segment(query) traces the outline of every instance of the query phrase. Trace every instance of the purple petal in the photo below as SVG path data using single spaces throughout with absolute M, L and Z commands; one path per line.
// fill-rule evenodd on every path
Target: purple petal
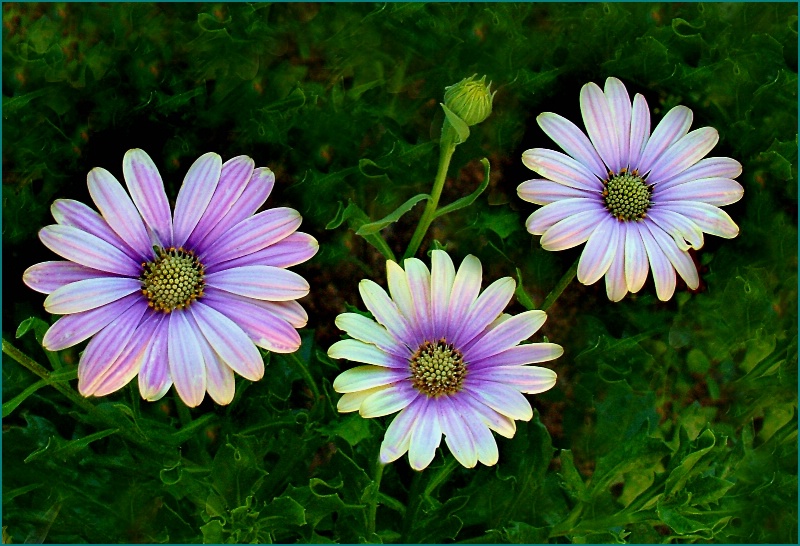
M 504 366 L 511 366 L 543 362 L 555 359 L 563 355 L 563 348 L 559 345 L 548 343 L 532 343 L 528 344 L 515 346 L 507 350 L 492 356 L 470 361 L 468 365 L 470 372 L 480 370 L 487 367 Z
M 574 247 L 585 242 L 602 219 L 609 216 L 606 211 L 591 210 L 575 214 L 557 223 L 548 229 L 542 236 L 540 243 L 545 250 L 554 251 L 562 250 Z
M 195 248 L 229 211 L 244 191 L 252 175 L 254 168 L 254 162 L 250 157 L 242 155 L 231 159 L 222 164 L 219 182 L 209 203 L 203 215 L 187 241 L 187 246 Z
M 357 313 L 344 313 L 337 316 L 335 320 L 335 325 L 352 337 L 358 340 L 375 345 L 382 350 L 396 355 L 402 358 L 409 358 L 412 354 L 410 349 L 405 345 L 397 341 L 385 328 L 374 321 L 364 316 Z
M 74 282 L 57 289 L 45 299 L 44 306 L 46 311 L 53 314 L 71 314 L 89 310 L 108 304 L 130 294 L 140 292 L 142 287 L 141 282 L 137 279 L 114 277 L 106 277 L 82 280 Z
M 499 316 L 508 304 L 515 291 L 516 285 L 515 281 L 509 277 L 504 277 L 491 284 L 477 299 L 470 308 L 461 322 L 461 328 L 449 340 L 457 347 L 464 346 L 487 328 L 487 326 Z
M 109 278 L 112 274 L 83 266 L 69 261 L 46 261 L 29 267 L 23 274 L 23 282 L 30 288 L 42 293 L 48 294 L 68 284 L 87 279 Z
M 620 229 L 620 222 L 611 216 L 607 216 L 599 224 L 590 236 L 581 255 L 577 271 L 578 281 L 586 285 L 594 284 L 607 272 L 617 252 L 618 233 Z
M 445 442 L 451 452 L 459 463 L 466 468 L 473 468 L 477 464 L 478 456 L 475 441 L 469 428 L 461 415 L 448 396 L 442 396 L 437 399 L 438 416 L 442 431 L 445 437 Z
M 300 232 L 294 232 L 279 242 L 251 254 L 210 266 L 205 270 L 209 273 L 220 270 L 251 265 L 265 265 L 282 268 L 287 268 L 308 261 L 319 251 L 319 245 L 316 239 L 310 235 Z
M 597 177 L 604 179 L 607 175 L 607 170 L 600 157 L 589 139 L 575 124 L 559 115 L 545 111 L 537 117 L 537 122 L 544 132 L 568 154 L 586 167 Z
M 648 211 L 648 218 L 671 236 L 682 250 L 686 250 L 690 247 L 697 249 L 702 247 L 704 243 L 703 231 L 693 222 L 687 218 L 670 210 L 655 206 Z
M 188 171 L 177 197 L 174 214 L 173 233 L 173 246 L 182 247 L 198 223 L 205 212 L 219 181 L 222 163 L 219 155 L 210 152 L 203 155 L 195 161 Z
M 699 285 L 699 277 L 696 267 L 687 252 L 680 250 L 672 239 L 654 223 L 645 221 L 645 224 L 653 237 L 667 258 L 678 273 L 684 280 L 690 289 L 697 289 Z
M 619 169 L 628 167 L 627 161 L 629 157 L 629 150 L 631 131 L 631 121 L 632 115 L 631 100 L 623 83 L 616 78 L 610 77 L 605 81 L 604 94 L 610 111 L 614 129 L 612 130 L 617 135 L 619 155 Z
M 62 257 L 90 268 L 132 277 L 138 277 L 143 267 L 116 247 L 95 236 L 74 227 L 62 225 L 49 225 L 39 231 L 40 240 L 51 250 Z
M 218 405 L 227 405 L 232 401 L 235 393 L 235 377 L 233 371 L 214 350 L 199 330 L 197 324 L 190 320 L 188 321 L 192 326 L 199 343 L 205 365 L 206 375 L 206 388 L 209 395 Z
M 420 326 L 421 330 L 425 335 L 425 339 L 435 339 L 436 335 L 433 326 L 431 303 L 431 274 L 426 265 L 421 261 L 415 258 L 411 258 L 404 261 L 405 270 L 408 283 L 413 301 L 413 307 L 416 314 L 417 322 Z
M 690 132 L 679 140 L 654 161 L 647 179 L 650 184 L 657 183 L 663 179 L 684 171 L 689 167 L 695 164 L 712 150 L 719 139 L 718 131 L 711 127 L 705 127 Z
M 168 356 L 170 376 L 182 401 L 189 407 L 196 407 L 202 402 L 206 391 L 206 373 L 204 360 L 199 341 L 186 316 L 186 312 L 178 311 L 170 313 L 168 321 Z
M 409 346 L 415 345 L 414 336 L 412 332 L 411 327 L 402 315 L 393 300 L 391 300 L 385 290 L 376 283 L 368 279 L 364 279 L 359 284 L 359 291 L 365 305 L 379 323 L 385 327 L 395 338 Z
M 58 199 L 51 206 L 51 212 L 57 223 L 62 225 L 74 227 L 101 239 L 123 252 L 138 263 L 142 260 L 138 252 L 132 248 L 115 233 L 101 215 L 83 203 L 67 199 Z M 148 256 L 153 256 L 151 251 Z
M 274 174 L 267 167 L 255 168 L 243 192 L 226 213 L 196 246 L 197 250 L 202 250 L 206 245 L 212 243 L 231 228 L 252 215 L 264 204 L 274 185 L 275 179 Z
M 264 211 L 243 221 L 235 226 L 215 241 L 201 254 L 200 258 L 205 265 L 209 266 L 248 255 L 263 249 L 285 238 L 296 230 L 303 220 L 296 210 L 288 208 L 277 208 Z
M 580 93 L 580 100 L 581 112 L 588 135 L 595 148 L 609 169 L 616 173 L 621 169 L 621 159 L 617 136 L 614 131 L 614 123 L 611 110 L 603 92 L 595 83 L 591 82 L 584 85 Z
M 535 204 L 544 205 L 571 198 L 586 198 L 593 197 L 597 195 L 596 191 L 591 192 L 569 187 L 559 183 L 543 179 L 534 179 L 522 183 L 517 187 L 517 192 L 520 198 L 524 200 Z
M 535 394 L 547 391 L 555 385 L 557 377 L 555 372 L 547 368 L 532 366 L 494 366 L 473 372 L 472 378 L 480 380 L 495 382 L 510 387 L 523 393 Z
M 669 260 L 653 237 L 650 231 L 646 226 L 642 226 L 639 230 L 641 236 L 645 247 L 655 283 L 658 298 L 662 301 L 668 301 L 674 293 L 676 282 L 675 270 Z
M 565 154 L 547 149 L 537 148 L 525 151 L 522 156 L 523 163 L 529 168 L 544 177 L 567 186 L 588 191 L 602 191 L 602 182 L 588 168 Z
M 627 287 L 631 293 L 636 293 L 641 289 L 646 280 L 649 269 L 646 250 L 640 232 L 640 223 L 626 222 L 626 228 L 625 251 L 625 261 L 624 268 Z
M 498 354 L 518 344 L 532 335 L 542 326 L 546 319 L 546 314 L 539 310 L 531 310 L 516 315 L 506 320 L 483 336 L 478 337 L 469 344 L 465 346 L 463 351 L 465 361 L 470 362 Z
M 222 298 L 257 306 L 264 311 L 273 315 L 289 323 L 295 328 L 302 328 L 308 323 L 308 316 L 300 304 L 295 301 L 288 301 L 274 302 L 250 298 L 223 291 L 219 291 L 213 287 L 209 287 L 204 290 L 206 295 L 211 294 L 218 293 Z
M 494 410 L 512 419 L 528 421 L 532 418 L 533 414 L 530 404 L 526 398 L 517 390 L 503 384 L 492 381 L 473 380 L 464 385 L 463 389 L 476 399 L 480 400 Z
M 163 397 L 172 385 L 172 381 L 169 370 L 168 343 L 169 315 L 159 313 L 154 315 L 156 321 L 155 330 L 151 340 L 148 352 L 143 361 L 138 378 L 139 389 L 143 400 L 154 401 Z
M 134 294 L 120 299 L 107 305 L 79 313 L 64 316 L 51 325 L 44 337 L 42 343 L 43 347 L 50 351 L 58 351 L 77 344 L 87 339 L 105 327 L 136 303 L 142 301 L 141 295 Z
M 662 154 L 673 144 L 686 135 L 691 124 L 693 116 L 692 111 L 683 105 L 672 108 L 657 126 L 648 140 L 638 165 L 638 170 L 641 175 L 647 173 Z
M 442 432 L 438 419 L 438 415 L 435 400 L 428 398 L 426 405 L 420 409 L 415 426 L 412 432 L 409 447 L 409 462 L 411 467 L 415 470 L 422 470 L 427 467 L 434 458 L 436 450 L 440 446 Z
M 468 255 L 463 260 L 454 278 L 452 291 L 450 297 L 446 331 L 444 337 L 450 339 L 461 327 L 461 321 L 476 300 L 480 291 L 482 279 L 482 264 L 474 255 Z
M 154 313 L 145 315 L 123 351 L 105 374 L 96 381 L 84 395 L 104 396 L 113 393 L 128 384 L 139 372 L 143 362 L 149 352 L 152 339 L 159 321 L 158 315 Z
M 382 464 L 387 464 L 396 460 L 408 451 L 413 430 L 417 426 L 420 412 L 426 406 L 426 402 L 423 397 L 417 397 L 414 401 L 398 414 L 387 428 L 380 450 L 380 460 Z
M 536 235 L 542 234 L 554 225 L 565 219 L 584 212 L 591 211 L 596 214 L 600 219 L 611 216 L 604 213 L 604 207 L 598 198 L 570 198 L 555 202 L 547 205 L 537 210 L 529 216 L 526 222 L 526 227 L 529 233 Z
M 160 173 L 152 160 L 147 153 L 140 149 L 131 149 L 125 155 L 123 161 L 123 175 L 132 199 L 147 225 L 155 235 L 159 246 L 164 247 L 172 246 L 172 222 L 171 211 Z
M 606 291 L 610 301 L 616 302 L 621 300 L 628 292 L 625 276 L 625 271 L 624 267 L 625 261 L 625 243 L 627 232 L 627 226 L 621 225 L 617 231 L 617 236 L 616 251 L 613 259 L 605 276 Z
M 490 466 L 496 464 L 499 458 L 499 453 L 496 442 L 489 428 L 481 421 L 480 416 L 467 405 L 459 402 L 462 400 L 456 400 L 455 405 L 463 423 L 469 430 L 472 436 L 476 449 L 478 461 L 485 465 Z
M 359 414 L 365 418 L 371 418 L 384 416 L 394 413 L 403 409 L 413 402 L 421 393 L 412 387 L 409 381 L 398 381 L 387 388 L 376 393 L 370 396 L 363 401 L 359 409 Z
M 88 175 L 88 187 L 90 195 L 109 226 L 124 241 L 137 251 L 142 259 L 146 259 L 152 255 L 151 241 L 139 212 L 122 186 L 112 174 L 106 170 L 98 167 L 91 170 Z
M 202 334 L 222 360 L 227 365 L 240 375 L 252 381 L 257 381 L 263 377 L 264 371 L 264 363 L 256 347 L 241 328 L 229 318 L 213 308 L 196 300 L 188 309 L 189 313 L 196 321 Z
M 631 121 L 628 164 L 631 169 L 638 169 L 640 161 L 650 135 L 650 115 L 649 108 L 645 99 L 641 94 L 636 94 L 634 98 L 631 116 Z
M 656 189 L 662 191 L 675 186 L 700 179 L 713 178 L 726 178 L 730 179 L 735 178 L 740 175 L 742 171 L 742 167 L 740 163 L 734 159 L 722 157 L 712 157 L 703 159 L 682 172 L 667 176 L 660 182 L 656 185 Z
M 78 370 L 78 391 L 85 396 L 89 396 L 94 393 L 104 376 L 113 372 L 113 366 L 133 335 L 143 316 L 148 307 L 142 300 L 132 306 L 97 333 L 88 344 L 80 360 Z
M 441 250 L 433 250 L 431 257 L 431 310 L 434 329 L 438 332 L 445 333 L 447 329 L 447 320 L 451 294 L 455 276 L 455 270 L 453 262 L 447 253 Z
M 200 301 L 205 304 L 220 312 L 238 325 L 256 345 L 272 352 L 285 353 L 295 352 L 300 346 L 301 340 L 295 328 L 283 319 L 257 304 L 258 300 L 246 299 L 209 287 Z
M 458 399 L 458 404 L 463 404 L 470 408 L 479 419 L 492 430 L 507 438 L 512 438 L 516 431 L 516 425 L 513 419 L 506 416 L 489 407 L 478 392 L 474 394 L 468 391 L 464 390 L 463 395 L 459 394 Z
M 738 227 L 726 212 L 715 206 L 700 202 L 694 201 L 670 201 L 659 203 L 659 207 L 669 210 L 686 217 L 693 222 L 703 231 L 707 233 L 725 238 L 733 238 L 737 236 L 739 232 Z
M 698 201 L 717 206 L 724 206 L 738 201 L 742 198 L 744 189 L 737 181 L 726 178 L 704 178 L 674 186 L 661 190 L 657 185 L 653 197 L 654 201 Z
M 409 374 L 407 371 L 377 366 L 358 366 L 345 371 L 338 375 L 333 382 L 333 387 L 336 392 L 343 393 L 355 392 L 372 388 L 391 384 L 408 378 Z
M 240 267 L 221 271 L 206 275 L 205 279 L 208 286 L 213 286 L 240 295 L 257 299 L 276 301 L 294 300 L 303 297 L 308 294 L 309 286 L 305 279 L 296 273 L 284 269 L 268 266 L 257 265 Z

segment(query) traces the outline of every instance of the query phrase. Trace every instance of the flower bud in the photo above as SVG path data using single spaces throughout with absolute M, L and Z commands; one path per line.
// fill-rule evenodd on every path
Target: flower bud
M 485 84 L 485 75 L 479 80 L 475 80 L 477 74 L 463 80 L 456 84 L 445 88 L 444 104 L 469 126 L 475 125 L 485 120 L 491 113 L 494 94 L 490 90 L 491 83 Z

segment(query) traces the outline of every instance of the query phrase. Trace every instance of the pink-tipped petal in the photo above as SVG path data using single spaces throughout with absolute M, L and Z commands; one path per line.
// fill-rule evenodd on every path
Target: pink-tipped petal
M 606 178 L 607 170 L 595 148 L 587 137 L 575 124 L 559 115 L 545 111 L 537 117 L 537 122 L 544 132 L 569 155 L 585 166 L 596 176 L 600 178 Z
M 296 273 L 283 269 L 270 266 L 253 265 L 220 271 L 206 275 L 205 280 L 207 285 L 247 297 L 264 300 L 277 301 L 295 300 L 308 294 L 309 286 L 306 280 Z
M 693 118 L 692 110 L 681 105 L 673 108 L 669 111 L 657 126 L 648 140 L 637 167 L 640 175 L 646 174 L 670 146 L 687 134 Z
M 136 277 L 141 273 L 142 267 L 122 251 L 101 239 L 77 228 L 64 225 L 49 225 L 39 231 L 39 237 L 45 246 L 62 257 L 87 267 L 125 276 Z
M 713 127 L 704 127 L 690 132 L 675 143 L 654 161 L 647 179 L 650 184 L 657 183 L 661 180 L 676 173 L 681 173 L 707 155 L 719 140 L 718 132 Z
M 77 344 L 89 338 L 105 327 L 122 314 L 126 312 L 136 303 L 141 301 L 141 295 L 133 294 L 106 305 L 91 310 L 64 316 L 50 326 L 42 341 L 43 347 L 50 351 L 58 351 Z
M 217 186 L 220 178 L 222 162 L 218 154 L 210 152 L 199 157 L 189 169 L 176 199 L 173 228 L 173 246 L 178 247 L 183 246 L 205 212 Z
M 587 191 L 602 191 L 602 181 L 590 171 L 587 167 L 570 157 L 562 153 L 547 149 L 537 148 L 525 151 L 522 156 L 522 160 L 525 166 L 546 178 L 567 186 Z
M 86 267 L 70 261 L 46 261 L 31 266 L 23 273 L 23 282 L 30 288 L 41 293 L 48 294 L 66 285 L 82 280 L 104 278 L 110 278 L 113 274 Z
M 104 277 L 77 281 L 58 288 L 45 299 L 44 306 L 46 311 L 53 314 L 70 314 L 90 310 L 110 303 L 141 290 L 141 282 L 137 279 L 118 277 Z
M 606 97 L 600 87 L 591 82 L 584 85 L 580 93 L 580 100 L 581 112 L 588 135 L 595 148 L 609 169 L 614 172 L 618 172 L 621 168 L 621 159 L 617 135 L 615 134 L 613 116 Z
M 205 364 L 199 341 L 182 310 L 170 313 L 168 320 L 168 356 L 170 376 L 182 401 L 189 407 L 196 407 L 202 402 L 206 391 L 206 373 Z
M 132 149 L 127 152 L 123 159 L 123 175 L 132 199 L 145 222 L 155 235 L 158 244 L 162 247 L 169 247 L 172 242 L 172 220 L 170 207 L 159 171 L 147 153 L 140 149 Z

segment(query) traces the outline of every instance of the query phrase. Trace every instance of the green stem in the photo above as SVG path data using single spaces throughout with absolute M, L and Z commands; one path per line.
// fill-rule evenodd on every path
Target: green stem
M 449 476 L 458 465 L 456 458 L 449 458 L 446 464 L 439 468 L 439 470 L 435 476 L 429 482 L 424 491 L 425 497 L 430 496 L 437 487 L 446 481 Z
M 374 481 L 375 487 L 369 507 L 368 520 L 368 534 L 367 539 L 371 541 L 371 536 L 375 533 L 377 508 L 381 481 L 385 465 L 378 459 L 375 465 L 375 476 Z
M 450 131 L 443 131 L 442 140 L 440 147 L 440 154 L 439 163 L 431 194 L 431 198 L 428 202 L 418 225 L 412 237 L 408 247 L 404 255 L 404 259 L 409 258 L 415 255 L 430 225 L 434 218 L 438 204 L 442 191 L 451 159 L 456 147 L 456 143 Z
M 555 287 L 551 291 L 545 299 L 540 308 L 542 311 L 546 311 L 556 300 L 576 276 L 579 260 L 578 258 L 573 264 L 564 274 Z
M 296 353 L 288 353 L 287 356 L 293 360 L 307 384 L 313 395 L 315 405 L 321 397 L 320 392 L 310 372 L 304 362 L 299 358 Z

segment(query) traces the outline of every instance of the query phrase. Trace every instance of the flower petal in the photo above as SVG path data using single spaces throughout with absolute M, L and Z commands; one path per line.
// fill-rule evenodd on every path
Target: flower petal
M 406 370 L 402 370 L 376 366 L 358 366 L 345 371 L 338 375 L 333 382 L 333 387 L 336 392 L 342 393 L 355 392 L 372 388 L 391 384 L 408 378 L 410 373 Z
M 239 223 L 212 243 L 208 248 L 204 249 L 200 257 L 204 264 L 209 266 L 237 258 L 249 255 L 265 248 L 285 238 L 296 230 L 300 226 L 302 219 L 299 213 L 294 209 L 282 207 L 266 210 Z
M 466 468 L 472 468 L 476 466 L 478 458 L 476 446 L 471 432 L 453 403 L 448 396 L 442 396 L 437 399 L 438 418 L 446 444 L 458 462 Z
M 725 211 L 715 206 L 700 202 L 682 201 L 659 202 L 659 206 L 678 214 L 685 216 L 693 222 L 703 231 L 707 233 L 725 238 L 733 238 L 737 236 L 739 232 L 739 228 Z
M 631 121 L 628 164 L 631 170 L 639 168 L 640 161 L 650 135 L 650 115 L 649 108 L 645 99 L 641 94 L 636 94 L 634 98 L 631 116 Z
M 415 400 L 421 393 L 412 387 L 408 381 L 400 381 L 390 385 L 387 389 L 375 393 L 364 400 L 359 409 L 359 414 L 365 418 L 371 418 L 384 416 L 394 413 L 403 409 Z
M 603 211 L 590 210 L 575 214 L 558 222 L 544 232 L 540 241 L 541 246 L 546 250 L 551 251 L 555 251 L 562 250 L 574 247 L 585 242 L 596 228 L 597 224 L 609 214 Z
M 664 178 L 684 171 L 689 167 L 695 164 L 712 150 L 718 141 L 719 137 L 717 130 L 711 127 L 704 127 L 690 132 L 675 143 L 654 161 L 647 179 L 650 184 L 656 183 Z
M 490 466 L 496 464 L 499 458 L 499 451 L 495 440 L 488 426 L 483 423 L 479 415 L 469 406 L 458 399 L 456 405 L 463 422 L 470 431 L 475 445 L 478 461 L 485 465 Z
M 598 198 L 568 198 L 546 205 L 532 213 L 528 218 L 526 222 L 526 229 L 532 234 L 537 235 L 541 235 L 554 225 L 565 219 L 581 213 L 590 211 L 598 215 L 599 218 L 610 217 L 610 215 L 604 213 L 604 207 Z
M 492 381 L 473 380 L 463 386 L 463 390 L 496 411 L 512 419 L 528 421 L 532 418 L 533 412 L 529 402 L 518 390 L 503 384 Z
M 507 350 L 533 335 L 544 323 L 546 319 L 546 313 L 539 310 L 530 310 L 511 317 L 484 335 L 476 338 L 463 349 L 464 361 L 469 362 L 495 355 Z
M 463 260 L 454 278 L 452 291 L 450 297 L 446 331 L 444 337 L 449 339 L 460 329 L 462 319 L 478 297 L 480 291 L 482 278 L 482 264 L 474 255 L 468 255 Z
M 463 391 L 466 396 L 459 396 L 459 402 L 469 406 L 482 422 L 492 430 L 504 437 L 512 439 L 516 431 L 516 425 L 513 419 L 491 408 L 482 398 L 479 393 L 472 393 L 468 391 Z
M 693 248 L 698 249 L 702 247 L 704 242 L 703 232 L 696 224 L 687 218 L 670 210 L 665 209 L 661 207 L 655 206 L 648 211 L 648 218 L 671 236 L 677 245 L 683 250 L 687 250 L 690 246 Z
M 716 206 L 723 206 L 737 202 L 742 198 L 744 189 L 737 181 L 726 178 L 704 178 L 674 186 L 660 191 L 657 185 L 653 197 L 657 201 L 697 201 Z
M 88 396 L 95 392 L 98 385 L 105 375 L 112 373 L 115 363 L 134 333 L 148 307 L 144 302 L 139 301 L 115 319 L 96 334 L 88 344 L 80 359 L 78 370 L 78 390 L 84 396 Z
M 431 303 L 431 274 L 427 267 L 421 260 L 415 258 L 405 259 L 404 265 L 406 275 L 413 302 L 413 308 L 416 315 L 417 322 L 425 339 L 434 339 L 436 335 L 433 326 Z
M 409 346 L 415 344 L 414 337 L 410 326 L 405 318 L 401 315 L 400 311 L 395 303 L 388 295 L 383 288 L 373 281 L 368 279 L 364 279 L 359 284 L 359 291 L 366 307 L 380 324 L 384 326 L 395 338 Z
M 400 358 L 385 352 L 373 345 L 353 339 L 345 339 L 335 343 L 329 348 L 327 353 L 330 358 L 338 359 L 343 358 L 354 362 L 358 362 L 393 368 L 408 369 L 409 363 L 407 359 Z
M 115 277 L 104 277 L 77 281 L 64 286 L 54 291 L 45 299 L 44 306 L 46 311 L 53 314 L 70 314 L 90 310 L 110 303 L 130 294 L 140 292 L 142 287 L 141 283 L 138 279 Z
M 555 372 L 547 368 L 532 366 L 492 366 L 473 372 L 473 378 L 485 381 L 491 381 L 511 387 L 523 393 L 535 394 L 547 391 L 555 385 L 557 377 Z
M 616 302 L 621 300 L 628 292 L 625 275 L 625 242 L 627 234 L 627 227 L 623 224 L 617 230 L 616 252 L 608 270 L 605 275 L 606 287 L 606 291 L 610 301 Z
M 626 222 L 625 257 L 625 262 L 624 266 L 626 283 L 628 290 L 632 293 L 638 292 L 642 287 L 646 280 L 649 269 L 646 250 L 640 232 L 639 223 Z
M 202 334 L 224 363 L 240 375 L 252 381 L 257 381 L 263 377 L 264 371 L 264 363 L 255 345 L 240 327 L 230 319 L 215 309 L 196 300 L 188 309 L 189 314 L 195 319 Z
M 675 270 L 669 260 L 653 237 L 649 229 L 644 225 L 639 231 L 646 250 L 651 270 L 652 270 L 658 298 L 662 301 L 668 301 L 674 293 L 676 282 Z
M 631 131 L 631 121 L 632 115 L 631 100 L 623 83 L 618 78 L 610 77 L 605 81 L 604 94 L 610 111 L 614 129 L 613 130 L 617 138 L 619 154 L 619 162 L 618 164 L 620 169 L 628 167 L 629 150 Z
M 139 389 L 143 400 L 154 401 L 162 398 L 173 384 L 169 371 L 168 344 L 169 315 L 159 313 L 156 317 L 157 322 L 148 352 L 143 361 L 138 378 Z
M 538 363 L 552 360 L 561 356 L 564 352 L 563 348 L 559 345 L 551 343 L 533 343 L 515 346 L 507 350 L 492 356 L 470 361 L 469 366 L 470 371 L 477 371 L 487 367 L 520 365 L 532 363 Z
M 656 127 L 646 144 L 638 165 L 639 174 L 643 175 L 649 171 L 655 163 L 670 146 L 686 135 L 693 119 L 692 111 L 687 107 L 680 105 L 671 109 Z
M 655 224 L 651 222 L 644 222 L 653 237 L 667 258 L 678 273 L 684 280 L 689 288 L 693 290 L 697 289 L 699 285 L 699 276 L 695 265 L 688 253 L 678 248 L 673 239 L 671 238 Z
M 416 471 L 422 470 L 428 466 L 435 456 L 436 450 L 440 446 L 442 432 L 439 422 L 435 401 L 429 398 L 426 405 L 420 409 L 411 436 L 409 448 L 409 462 L 411 467 Z
M 405 345 L 397 341 L 385 328 L 374 321 L 362 315 L 355 313 L 342 313 L 336 317 L 335 322 L 336 326 L 352 337 L 358 340 L 375 345 L 382 350 L 396 355 L 402 358 L 409 358 L 412 354 L 410 349 Z
M 611 110 L 603 92 L 597 84 L 590 82 L 583 86 L 580 93 L 580 102 L 581 112 L 588 136 L 604 162 L 612 172 L 618 172 L 621 168 L 621 158 L 618 141 Z
M 199 341 L 188 321 L 185 312 L 177 311 L 170 314 L 168 320 L 168 350 L 169 372 L 179 396 L 188 407 L 196 407 L 202 402 L 206 391 L 206 373 L 204 360 Z
M 126 276 L 137 277 L 141 272 L 141 266 L 120 250 L 107 242 L 97 237 L 72 226 L 60 225 L 49 225 L 39 231 L 39 238 L 49 249 L 66 259 L 91 268 Z
M 172 222 L 171 211 L 164 187 L 163 181 L 157 168 L 147 153 L 140 149 L 132 149 L 127 152 L 123 159 L 123 175 L 133 202 L 147 225 L 155 235 L 159 246 L 164 247 L 172 246 Z
M 402 316 L 411 327 L 413 334 L 413 344 L 418 344 L 423 341 L 424 335 L 419 324 L 406 272 L 396 262 L 389 260 L 386 265 L 388 289 L 392 299 Z
M 121 251 L 137 263 L 141 261 L 140 253 L 132 248 L 115 233 L 101 215 L 83 203 L 68 199 L 57 199 L 51 206 L 51 213 L 58 224 L 77 228 L 98 238 L 108 243 Z
M 205 237 L 219 222 L 228 212 L 244 191 L 253 173 L 254 167 L 254 162 L 250 157 L 242 155 L 233 158 L 222 164 L 219 181 L 209 202 L 205 212 L 198 222 L 187 241 L 187 245 L 191 248 L 198 248 L 198 246 Z
M 316 239 L 310 235 L 300 232 L 294 232 L 276 243 L 251 254 L 247 255 L 207 267 L 206 271 L 210 273 L 220 270 L 251 265 L 266 265 L 275 267 L 286 268 L 305 262 L 312 258 L 319 251 L 319 245 Z
M 460 347 L 464 346 L 486 329 L 488 325 L 501 314 L 513 296 L 517 283 L 510 277 L 504 277 L 494 282 L 477 298 L 464 317 L 460 328 L 452 337 L 448 337 L 448 341 L 452 340 L 453 346 Z
M 596 150 L 588 138 L 574 123 L 559 115 L 545 111 L 537 117 L 537 122 L 544 132 L 569 155 L 585 166 L 596 176 L 600 178 L 606 178 L 607 170 Z
M 602 181 L 590 171 L 587 167 L 563 153 L 541 148 L 536 148 L 525 151 L 522 156 L 522 160 L 525 166 L 546 178 L 567 186 L 588 191 L 602 191 Z
M 408 451 L 413 430 L 418 426 L 418 420 L 421 410 L 427 406 L 425 397 L 419 397 L 397 415 L 387 428 L 380 450 L 380 459 L 381 463 L 386 464 L 393 462 L 399 458 Z
M 186 314 L 187 322 L 192 329 L 203 357 L 206 375 L 206 389 L 211 397 L 217 404 L 226 405 L 232 401 L 235 393 L 235 379 L 233 371 L 224 361 L 206 338 L 194 315 L 190 312 Z
M 118 234 L 120 238 L 136 250 L 141 258 L 146 259 L 152 255 L 151 241 L 141 217 L 133 202 L 117 179 L 107 170 L 98 167 L 91 170 L 88 175 L 88 187 L 90 195 L 104 218 L 113 231 Z
M 567 199 L 576 198 L 587 198 L 596 197 L 597 191 L 592 192 L 580 189 L 573 188 L 550 180 L 542 179 L 533 179 L 521 183 L 517 188 L 517 192 L 519 197 L 524 200 L 535 204 L 544 205 Z
M 599 224 L 590 236 L 582 253 L 578 264 L 577 275 L 579 282 L 586 285 L 594 284 L 607 272 L 617 252 L 618 233 L 620 229 L 620 222 L 608 215 Z
M 199 157 L 192 165 L 187 173 L 177 197 L 175 207 L 173 229 L 173 246 L 182 247 L 204 214 L 218 184 L 220 178 L 222 162 L 218 154 L 210 152 Z M 179 382 L 176 381 L 176 389 Z
M 77 344 L 89 338 L 105 327 L 122 314 L 126 312 L 136 303 L 142 301 L 140 295 L 133 294 L 106 305 L 91 310 L 64 316 L 57 320 L 48 330 L 42 340 L 43 347 L 50 351 L 58 351 Z
M 240 295 L 257 299 L 276 301 L 294 300 L 306 296 L 309 291 L 309 286 L 306 280 L 296 273 L 283 269 L 270 266 L 254 265 L 224 270 L 206 275 L 205 280 L 207 285 Z
M 389 386 L 381 386 L 352 393 L 344 393 L 340 398 L 337 404 L 337 411 L 341 413 L 347 413 L 355 411 L 358 411 L 363 401 L 370 396 L 375 393 L 386 389 Z
M 79 281 L 89 279 L 109 278 L 112 274 L 83 266 L 70 261 L 46 261 L 31 266 L 23 273 L 23 282 L 30 288 L 41 293 L 48 294 L 66 285 Z
M 432 251 L 431 258 L 431 310 L 434 329 L 439 332 L 445 332 L 447 328 L 447 323 L 448 313 L 453 284 L 455 279 L 455 270 L 453 262 L 449 256 L 445 251 L 437 249 Z
M 742 171 L 742 167 L 740 163 L 734 159 L 723 157 L 713 157 L 702 159 L 682 172 L 665 176 L 663 180 L 656 185 L 656 190 L 663 191 L 669 188 L 701 179 L 712 178 L 725 178 L 732 179 L 738 177 Z

